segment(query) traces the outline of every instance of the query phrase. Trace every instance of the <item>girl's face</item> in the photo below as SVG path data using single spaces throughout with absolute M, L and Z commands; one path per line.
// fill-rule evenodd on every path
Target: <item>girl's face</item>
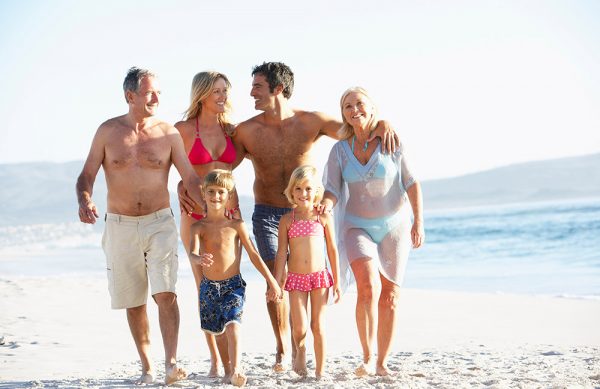
M 308 209 L 314 207 L 315 199 L 318 193 L 318 186 L 316 182 L 312 179 L 306 179 L 308 180 L 300 181 L 296 182 L 292 192 L 293 199 L 295 204 L 299 207 Z

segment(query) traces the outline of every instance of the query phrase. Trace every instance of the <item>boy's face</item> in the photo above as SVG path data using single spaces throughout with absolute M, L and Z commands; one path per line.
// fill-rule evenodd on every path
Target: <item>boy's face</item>
M 229 197 L 229 191 L 225 188 L 219 186 L 213 185 L 208 185 L 204 190 L 203 195 L 206 202 L 208 208 L 219 209 L 224 208 Z

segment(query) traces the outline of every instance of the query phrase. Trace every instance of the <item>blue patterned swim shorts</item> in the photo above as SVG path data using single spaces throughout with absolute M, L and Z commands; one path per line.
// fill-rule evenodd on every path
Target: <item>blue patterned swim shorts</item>
M 246 283 L 242 278 L 240 274 L 225 280 L 215 281 L 204 278 L 202 279 L 199 292 L 201 328 L 206 332 L 213 334 L 218 335 L 223 333 L 227 324 L 234 322 L 241 323 L 245 298 L 245 293 Z

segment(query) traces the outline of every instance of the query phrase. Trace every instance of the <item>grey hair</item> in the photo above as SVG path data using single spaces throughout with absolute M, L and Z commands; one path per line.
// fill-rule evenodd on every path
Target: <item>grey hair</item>
M 157 77 L 154 73 L 149 70 L 140 68 L 134 66 L 129 69 L 127 74 L 123 83 L 123 88 L 125 96 L 126 102 L 129 103 L 126 95 L 127 91 L 131 91 L 137 93 L 140 87 L 142 79 L 149 77 Z

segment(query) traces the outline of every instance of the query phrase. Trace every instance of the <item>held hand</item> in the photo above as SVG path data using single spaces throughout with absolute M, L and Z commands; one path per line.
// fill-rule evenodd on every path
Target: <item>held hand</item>
M 391 127 L 387 121 L 380 121 L 368 140 L 369 143 L 377 137 L 380 137 L 382 144 L 382 152 L 390 154 L 396 151 L 400 144 L 400 140 L 397 134 Z
M 276 284 L 272 284 L 268 289 L 266 293 L 267 301 L 280 302 L 283 296 L 283 294 L 281 288 Z
M 79 205 L 79 217 L 81 222 L 89 224 L 95 224 L 97 218 L 99 217 L 97 209 L 95 205 L 92 201 L 88 201 L 85 205 Z
M 180 181 L 177 187 L 177 191 L 181 213 L 190 216 L 195 207 L 196 203 L 194 201 L 189 195 L 183 184 L 183 181 Z
M 203 267 L 209 267 L 213 264 L 214 260 L 212 259 L 213 255 L 209 253 L 203 253 L 203 254 L 196 256 L 193 257 L 192 260 L 193 263 L 199 265 Z
M 225 216 L 230 219 L 234 219 L 241 220 L 242 218 L 240 209 L 238 204 L 238 206 L 235 207 L 231 209 L 226 209 L 225 212 Z
M 316 204 L 315 203 L 315 208 L 319 215 L 326 213 L 333 214 L 331 206 L 332 205 L 322 203 Z
M 413 223 L 413 225 L 411 229 L 411 238 L 413 246 L 416 249 L 420 247 L 424 244 L 425 238 L 425 234 L 423 225 L 423 221 L 418 220 Z

